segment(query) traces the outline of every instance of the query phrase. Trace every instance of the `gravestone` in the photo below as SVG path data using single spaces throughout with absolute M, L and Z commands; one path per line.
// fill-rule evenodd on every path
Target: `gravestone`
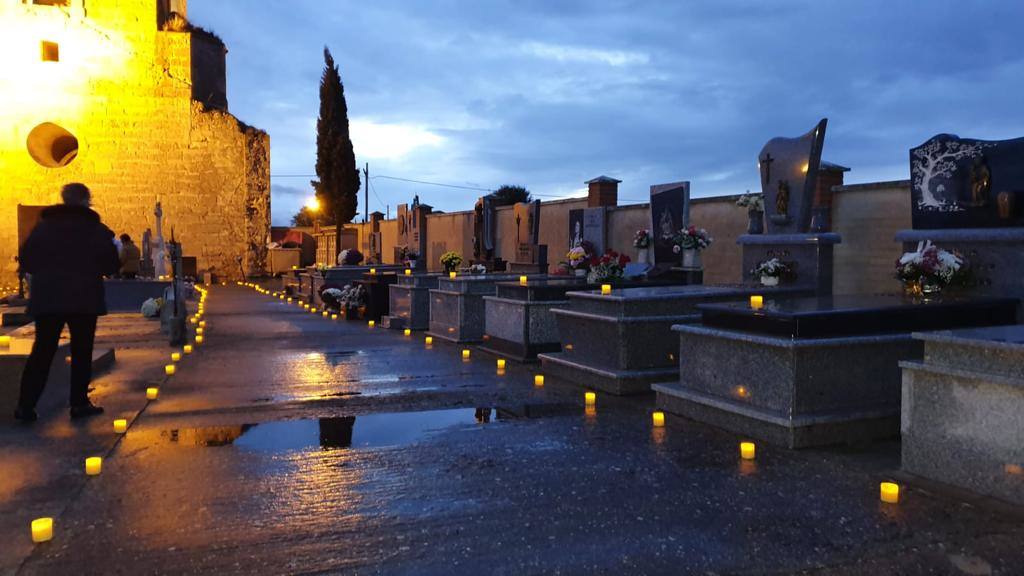
M 656 267 L 668 267 L 677 266 L 680 261 L 680 256 L 674 252 L 672 239 L 683 228 L 689 224 L 689 209 L 690 185 L 688 181 L 656 185 L 650 186 L 650 206 L 652 238 L 654 251 L 654 262 Z
M 529 203 L 516 203 L 513 207 L 513 217 L 516 228 L 515 237 L 516 252 L 514 261 L 510 263 L 510 272 L 524 272 L 547 273 L 547 245 L 539 245 L 540 219 L 540 201 L 536 200 Z
M 593 246 L 595 256 L 605 253 L 607 242 L 607 218 L 606 207 L 598 207 L 570 210 L 569 217 L 570 247 L 577 247 L 585 240 Z
M 426 216 L 432 212 L 432 206 L 419 204 L 418 196 L 416 196 L 411 206 L 404 204 L 399 205 L 397 217 L 398 235 L 394 255 L 395 262 L 401 264 L 401 253 L 403 249 L 418 255 L 415 268 L 419 270 L 425 270 L 427 245 L 426 230 Z
M 809 231 L 812 204 L 825 134 L 827 119 L 822 119 L 814 129 L 797 138 L 776 137 L 770 140 L 761 150 L 758 161 L 768 223 L 768 233 L 805 233 Z
M 737 241 L 743 248 L 741 275 L 745 280 L 749 279 L 750 271 L 760 263 L 776 257 L 791 268 L 791 275 L 785 281 L 797 287 L 811 288 L 819 295 L 832 294 L 833 247 L 842 240 L 836 233 L 810 231 L 813 202 L 827 121 L 823 118 L 812 130 L 797 138 L 775 137 L 765 144 L 758 157 L 767 224 L 767 234 L 744 234 Z
M 998 141 L 964 139 L 948 134 L 941 134 L 910 150 L 912 186 L 912 226 L 917 229 L 1024 227 L 1024 212 L 1021 205 L 1024 200 L 1024 138 Z
M 972 294 L 1024 298 L 1024 168 L 1024 138 L 996 141 L 961 138 L 941 133 L 910 151 L 912 214 L 913 229 L 899 232 L 896 237 L 906 251 L 913 251 L 919 242 L 930 241 L 941 248 L 960 252 L 969 263 L 974 283 Z

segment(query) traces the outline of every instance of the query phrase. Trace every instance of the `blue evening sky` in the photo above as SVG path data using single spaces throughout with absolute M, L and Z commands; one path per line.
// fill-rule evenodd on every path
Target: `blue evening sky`
M 586 179 L 605 174 L 621 179 L 620 204 L 646 200 L 650 184 L 690 179 L 694 196 L 740 193 L 758 186 L 756 155 L 768 138 L 803 134 L 822 117 L 830 118 L 823 158 L 851 167 L 847 183 L 908 178 L 908 149 L 943 131 L 987 140 L 1024 136 L 1024 52 L 1019 34 L 1024 17 L 1024 2 L 763 0 L 745 1 L 506 0 L 502 1 L 191 0 L 190 20 L 219 34 L 228 45 L 228 97 L 231 111 L 242 120 L 268 131 L 272 140 L 273 223 L 283 225 L 312 194 L 306 175 L 314 174 L 318 88 L 324 45 L 331 48 L 345 84 L 357 161 L 379 175 L 492 189 L 506 183 L 524 185 L 542 200 L 581 195 Z M 384 211 L 419 194 L 422 201 L 444 211 L 468 210 L 480 192 L 373 178 L 369 209 Z

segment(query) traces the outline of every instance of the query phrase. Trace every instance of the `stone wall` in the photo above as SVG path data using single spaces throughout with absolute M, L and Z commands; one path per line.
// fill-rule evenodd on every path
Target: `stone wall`
M 841 235 L 842 243 L 835 246 L 834 285 L 836 294 L 899 291 L 899 285 L 893 276 L 895 262 L 902 253 L 902 247 L 894 239 L 898 231 L 911 228 L 910 181 L 897 181 L 843 186 L 834 188 L 832 215 L 834 231 Z
M 910 228 L 909 181 L 834 186 L 832 212 L 834 231 L 842 236 L 843 242 L 835 247 L 834 284 L 836 294 L 887 292 L 898 291 L 898 286 L 892 278 L 893 263 L 902 250 L 894 238 L 897 231 Z M 696 226 L 706 228 L 716 241 L 703 255 L 706 283 L 736 283 L 747 279 L 742 269 L 742 252 L 735 240 L 747 230 L 747 212 L 735 206 L 736 195 L 696 199 L 691 200 L 691 221 Z M 439 257 L 446 250 L 455 250 L 468 258 L 472 253 L 473 211 L 454 212 L 427 216 L 428 266 L 431 270 L 440 270 Z M 568 250 L 568 213 L 571 209 L 587 207 L 586 197 L 541 203 L 541 242 L 548 245 L 550 264 L 553 270 Z M 647 203 L 613 207 L 608 210 L 609 246 L 634 258 L 637 252 L 632 246 L 633 233 L 640 228 L 652 228 Z M 498 256 L 509 260 L 514 254 L 514 225 L 512 207 L 501 207 L 496 210 Z M 382 223 L 385 262 L 392 263 L 397 236 L 394 219 Z M 357 230 L 361 238 L 360 245 L 365 246 L 364 225 L 350 225 Z
M 191 33 L 157 31 L 156 3 L 148 0 L 71 0 L 70 7 L 38 6 L 15 0 L 0 0 L 0 43 L 9 59 L 0 70 L 0 225 L 0 275 L 12 279 L 17 267 L 17 205 L 39 206 L 57 203 L 62 184 L 82 181 L 94 191 L 94 207 L 116 233 L 127 232 L 139 241 L 145 228 L 153 228 L 153 209 L 157 199 L 163 203 L 165 237 L 169 240 L 172 228 L 186 255 L 197 256 L 200 270 L 213 269 L 231 278 L 240 275 L 239 259 L 248 273 L 263 270 L 270 223 L 269 167 L 269 139 L 266 133 L 243 124 L 225 111 L 209 110 L 192 99 Z M 77 138 L 77 156 L 64 165 L 45 166 L 28 153 L 26 144 L 39 124 L 55 123 Z M 59 44 L 59 62 L 40 61 L 39 39 L 49 39 Z

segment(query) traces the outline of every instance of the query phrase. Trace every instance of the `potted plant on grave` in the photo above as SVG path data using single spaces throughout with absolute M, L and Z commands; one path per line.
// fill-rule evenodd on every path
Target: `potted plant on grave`
M 763 286 L 777 286 L 783 276 L 789 274 L 792 270 L 791 266 L 783 262 L 777 258 L 774 257 L 760 262 L 751 270 L 751 274 L 755 279 L 759 279 Z
M 594 250 L 592 244 L 587 241 L 583 241 L 579 245 L 572 248 L 566 253 L 566 261 L 560 262 L 560 266 L 569 274 L 578 277 L 585 277 L 590 267 L 590 261 Z
M 347 249 L 340 252 L 338 260 L 339 264 L 345 266 L 354 266 L 358 265 L 363 261 L 364 257 L 362 253 L 355 249 Z
M 335 284 L 325 284 L 319 289 L 320 299 L 324 304 L 325 307 L 333 311 L 337 311 L 341 310 L 342 306 L 343 288 Z
M 967 286 L 972 278 L 969 264 L 959 252 L 941 249 L 928 241 L 919 243 L 916 251 L 904 253 L 897 261 L 895 277 L 903 283 L 905 295 L 931 297 L 938 296 L 946 288 Z
M 624 254 L 620 254 L 612 250 L 608 250 L 604 255 L 599 257 L 593 255 L 590 259 L 590 266 L 587 275 L 587 279 L 588 283 L 607 283 L 619 281 L 623 278 L 625 266 L 630 262 L 630 258 Z
M 651 234 L 650 230 L 644 229 L 635 230 L 633 241 L 633 246 L 638 249 L 637 256 L 638 256 L 637 261 L 640 263 L 645 263 L 649 262 L 649 249 L 651 245 Z
M 440 258 L 440 262 L 442 265 L 446 274 L 457 270 L 463 261 L 462 257 L 458 252 L 452 251 L 447 251 Z
M 339 304 L 347 319 L 352 320 L 363 319 L 366 309 L 366 292 L 364 286 L 360 285 L 346 285 L 339 298 Z
M 687 269 L 702 269 L 702 264 L 700 256 L 700 252 L 709 247 L 714 242 L 705 229 L 692 226 L 681 230 L 672 240 L 674 253 L 682 255 L 682 268 Z
M 764 198 L 762 193 L 752 193 L 748 190 L 747 192 L 739 197 L 736 202 L 736 206 L 748 208 L 748 234 L 763 234 L 764 228 Z

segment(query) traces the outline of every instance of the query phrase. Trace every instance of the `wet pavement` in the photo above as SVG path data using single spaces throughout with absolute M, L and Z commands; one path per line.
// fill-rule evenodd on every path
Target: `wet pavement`
M 57 413 L 32 428 L 6 426 L 0 433 L 0 543 L 0 572 L 27 574 L 353 573 L 422 574 L 789 574 L 1019 574 L 1024 572 L 1024 517 L 1019 509 L 930 487 L 899 475 L 899 443 L 794 452 L 759 444 L 754 462 L 738 458 L 739 437 L 669 415 L 665 429 L 650 426 L 653 398 L 618 398 L 598 393 L 596 408 L 585 409 L 582 389 L 548 378 L 543 387 L 533 386 L 535 367 L 510 363 L 503 375 L 496 372 L 494 357 L 475 350 L 467 363 L 460 358 L 461 348 L 343 320 L 332 321 L 239 287 L 215 288 L 207 305 L 206 343 L 161 388 L 160 400 L 146 405 L 141 391 L 161 379 L 167 350 L 149 326 L 120 319 L 100 331 L 118 346 L 118 367 L 97 380 L 96 398 L 112 412 L 135 418 L 124 437 L 109 432 L 111 416 L 77 427 Z M 27 531 L 31 517 L 56 516 L 55 538 L 33 547 Z M 879 503 L 878 482 L 896 478 L 905 486 L 900 505 Z M 102 475 L 86 478 L 81 471 L 82 457 L 106 453 Z

